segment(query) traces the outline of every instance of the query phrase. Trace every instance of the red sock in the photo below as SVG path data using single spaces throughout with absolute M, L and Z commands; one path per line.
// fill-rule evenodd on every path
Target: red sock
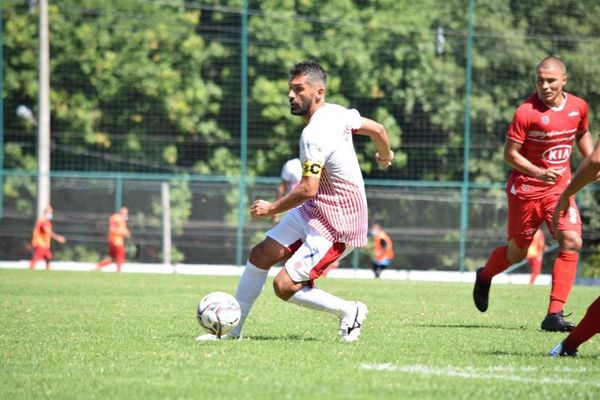
M 550 303 L 548 309 L 548 313 L 556 313 L 562 311 L 566 302 L 576 277 L 579 254 L 572 252 L 567 252 L 561 250 L 558 255 L 553 267 L 552 280 L 552 286 L 550 296 Z
M 511 264 L 507 257 L 508 246 L 501 246 L 492 251 L 488 259 L 484 268 L 479 275 L 481 280 L 486 283 L 490 283 L 493 277 L 507 269 Z
M 600 297 L 598 297 L 589 307 L 584 317 L 573 331 L 566 338 L 563 343 L 566 348 L 571 351 L 577 350 L 580 345 L 591 338 L 591 337 L 600 332 Z
M 98 263 L 97 266 L 99 268 L 101 268 L 108 265 L 112 263 L 112 259 L 111 258 L 107 258 Z

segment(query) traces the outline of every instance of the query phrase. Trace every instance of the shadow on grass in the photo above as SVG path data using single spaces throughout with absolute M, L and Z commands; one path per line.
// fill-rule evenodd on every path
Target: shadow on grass
M 317 341 L 317 339 L 313 337 L 307 337 L 299 335 L 293 334 L 291 335 L 277 336 L 273 335 L 271 336 L 265 335 L 261 335 L 243 336 L 242 341 L 250 340 L 253 341 L 291 341 L 310 342 Z M 199 341 L 206 343 L 214 343 L 219 341 L 213 340 L 207 341 Z M 180 337 L 184 335 L 176 335 Z M 193 336 L 194 339 L 197 336 Z
M 260 341 L 316 341 L 317 339 L 313 337 L 308 337 L 300 335 L 294 334 L 289 335 L 278 336 L 272 335 L 262 335 L 244 336 L 244 340 L 245 339 Z
M 498 325 L 492 325 L 470 324 L 412 324 L 410 325 L 418 327 L 441 328 L 447 328 L 470 329 L 494 329 L 513 330 L 520 331 L 527 330 L 527 327 L 524 326 L 514 327 Z

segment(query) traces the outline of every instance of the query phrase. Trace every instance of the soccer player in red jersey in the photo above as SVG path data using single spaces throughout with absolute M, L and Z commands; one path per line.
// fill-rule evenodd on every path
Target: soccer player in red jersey
M 556 228 L 560 226 L 560 220 L 568 215 L 573 196 L 586 185 L 591 182 L 598 180 L 600 172 L 600 143 L 598 143 L 590 156 L 585 159 L 569 184 L 559 198 L 553 217 L 552 225 Z M 580 322 L 570 333 L 565 340 L 558 344 L 550 351 L 549 355 L 554 357 L 563 356 L 575 356 L 580 345 L 596 334 L 600 332 L 600 297 L 598 297 L 589 307 L 584 317 Z
M 34 269 L 37 262 L 44 259 L 46 263 L 46 269 L 50 270 L 50 261 L 52 260 L 51 245 L 52 238 L 60 243 L 65 243 L 66 241 L 65 237 L 56 233 L 52 229 L 53 208 L 49 205 L 44 211 L 43 215 L 37 220 L 32 233 L 32 239 L 31 243 L 33 248 L 33 255 L 30 264 L 30 269 Z
M 593 152 L 592 136 L 588 128 L 588 107 L 585 101 L 563 90 L 567 80 L 566 66 L 560 58 L 552 56 L 543 59 L 536 67 L 536 92 L 518 107 L 507 132 L 504 153 L 504 161 L 512 167 L 506 190 L 508 201 L 508 245 L 498 247 L 492 251 L 484 267 L 477 270 L 473 294 L 474 303 L 482 313 L 488 309 L 489 291 L 493 277 L 505 270 L 511 265 L 524 259 L 535 232 L 544 221 L 561 247 L 553 267 L 552 285 L 547 313 L 540 328 L 546 331 L 571 331 L 576 325 L 563 319 L 563 309 L 575 279 L 581 243 L 581 222 L 578 209 L 574 199 L 570 199 L 568 210 L 559 220 L 556 229 L 552 229 L 552 215 L 558 198 L 571 179 L 570 158 L 574 141 L 584 158 Z
M 117 213 L 112 214 L 109 220 L 109 231 L 107 239 L 108 245 L 109 255 L 110 256 L 98 263 L 97 268 L 98 270 L 114 262 L 116 263 L 117 268 L 117 272 L 121 272 L 121 268 L 125 260 L 125 238 L 129 238 L 131 235 L 127 225 L 128 214 L 128 210 L 126 207 L 122 207 Z

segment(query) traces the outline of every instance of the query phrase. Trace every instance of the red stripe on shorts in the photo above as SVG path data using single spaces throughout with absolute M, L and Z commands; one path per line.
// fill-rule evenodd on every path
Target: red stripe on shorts
M 320 277 L 329 266 L 332 263 L 339 258 L 343 254 L 346 249 L 345 243 L 335 242 L 332 246 L 320 261 L 314 266 L 309 275 L 311 282 Z

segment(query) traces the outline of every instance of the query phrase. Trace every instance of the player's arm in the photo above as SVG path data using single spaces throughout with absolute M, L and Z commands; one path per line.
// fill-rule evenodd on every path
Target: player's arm
M 507 138 L 505 143 L 504 152 L 504 161 L 514 169 L 529 176 L 537 178 L 549 183 L 555 183 L 562 175 L 562 170 L 551 168 L 546 169 L 536 166 L 520 153 L 522 146 L 522 144 Z
M 284 180 L 281 180 L 280 184 L 278 186 L 276 196 L 276 200 L 277 200 L 283 197 L 289 184 L 290 183 Z
M 394 154 L 390 147 L 387 132 L 383 125 L 373 120 L 361 116 L 361 126 L 356 132 L 356 133 L 369 136 L 376 146 L 377 150 L 375 157 L 379 167 L 386 168 L 390 166 L 394 158 Z
M 586 158 L 584 160 L 559 198 L 553 217 L 553 226 L 556 231 L 558 224 L 558 218 L 569 209 L 569 198 L 574 195 L 591 182 L 595 181 L 600 171 L 600 142 L 598 142 L 590 155 Z
M 576 133 L 576 140 L 577 146 L 581 154 L 584 158 L 588 157 L 593 152 L 594 148 L 592 135 L 589 130 L 584 130 L 586 131 Z
M 51 230 L 49 231 L 51 238 L 59 242 L 60 243 L 64 243 L 66 242 L 66 238 L 63 236 Z
M 272 203 L 261 199 L 254 201 L 250 209 L 252 217 L 270 217 L 294 208 L 315 196 L 318 190 L 320 179 L 322 166 L 308 160 L 303 166 L 303 177 L 299 184 L 287 194 L 279 199 Z

